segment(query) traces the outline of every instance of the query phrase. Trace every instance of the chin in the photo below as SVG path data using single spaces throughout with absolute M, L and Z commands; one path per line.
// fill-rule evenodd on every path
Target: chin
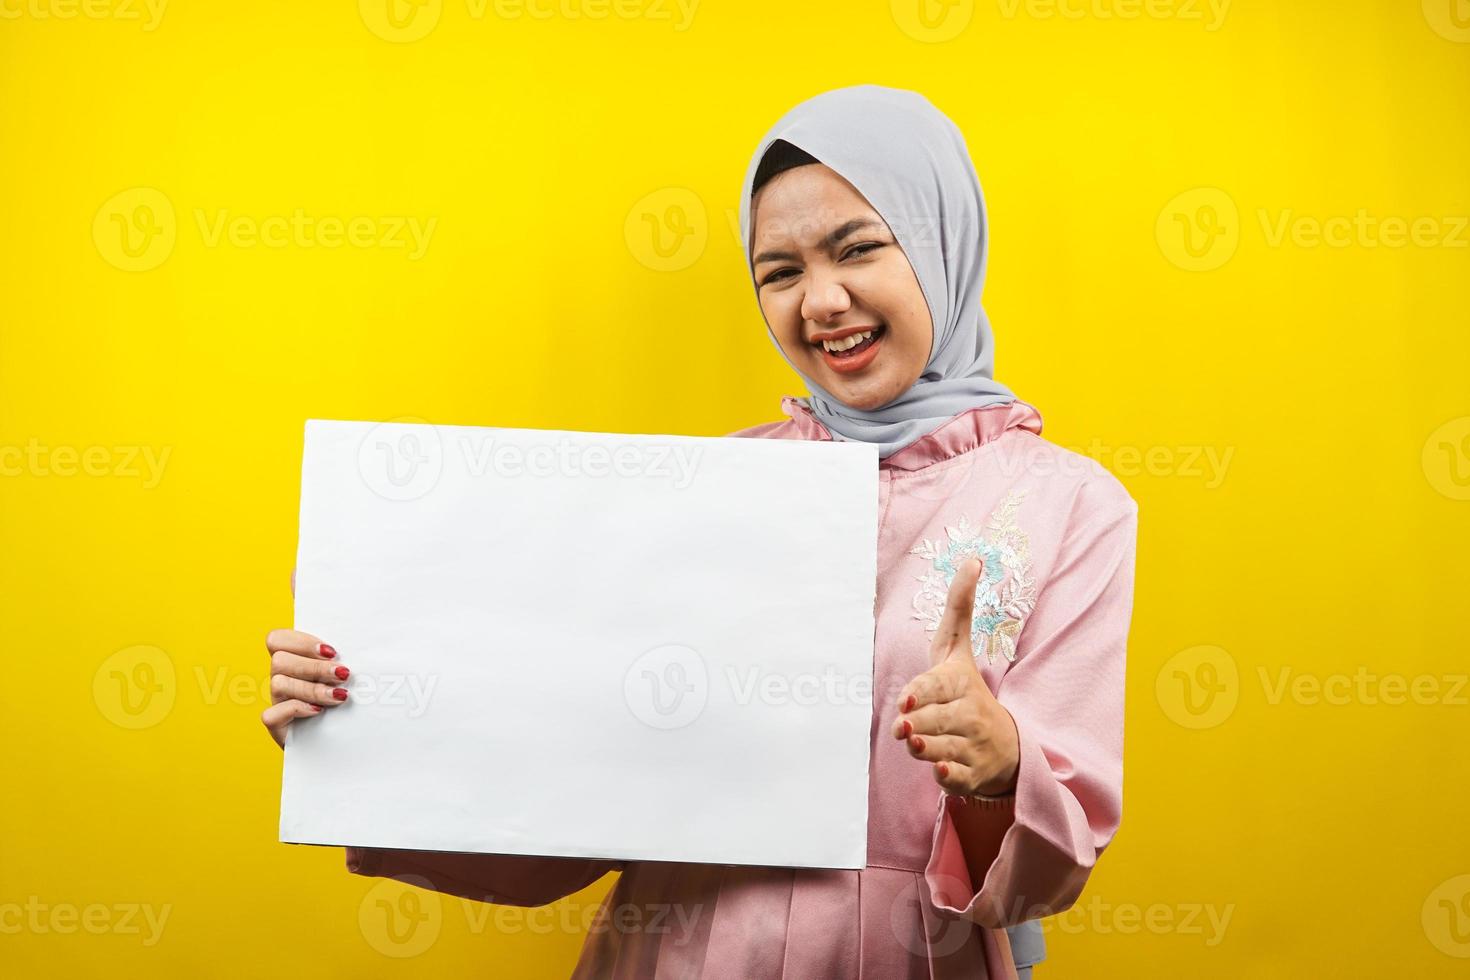
M 890 383 L 879 383 L 871 385 L 855 386 L 847 384 L 834 385 L 826 388 L 832 395 L 848 407 L 863 411 L 869 411 L 880 408 L 893 400 L 899 392 L 891 390 L 894 386 Z

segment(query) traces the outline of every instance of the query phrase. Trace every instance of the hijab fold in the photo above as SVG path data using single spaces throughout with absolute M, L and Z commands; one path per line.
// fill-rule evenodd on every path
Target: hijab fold
M 800 103 L 780 118 L 762 139 L 746 171 L 740 202 L 740 227 L 747 263 L 759 298 L 753 263 L 751 191 L 758 166 L 772 144 L 781 139 L 803 150 L 850 182 L 885 220 L 915 272 L 933 320 L 933 340 L 928 362 L 914 385 L 889 403 L 870 411 L 849 407 L 801 373 L 785 354 L 767 322 L 769 336 L 789 365 L 803 378 L 812 394 L 800 400 L 838 439 L 876 444 L 881 459 L 893 454 L 962 412 L 992 404 L 1014 402 L 1017 396 L 992 378 L 994 350 L 991 328 L 981 302 L 988 234 L 983 194 L 962 134 L 953 122 L 917 92 L 872 85 L 860 85 L 827 91 Z

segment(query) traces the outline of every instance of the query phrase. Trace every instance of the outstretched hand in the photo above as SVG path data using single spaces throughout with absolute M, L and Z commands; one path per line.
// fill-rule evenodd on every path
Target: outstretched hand
M 980 562 L 971 558 L 958 567 L 948 593 L 944 613 L 930 646 L 931 668 L 905 685 L 898 697 L 899 714 L 891 730 L 893 738 L 906 740 L 911 756 L 931 763 L 935 779 L 948 793 L 961 796 L 979 795 L 1002 796 L 1016 788 L 1019 769 L 1019 736 L 1012 716 L 993 695 L 974 661 L 971 637 L 975 592 L 981 572 Z

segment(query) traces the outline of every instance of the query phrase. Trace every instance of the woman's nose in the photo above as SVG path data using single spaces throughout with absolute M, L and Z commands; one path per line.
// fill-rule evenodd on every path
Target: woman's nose
M 814 273 L 809 277 L 808 286 L 803 298 L 801 312 L 804 319 L 823 322 L 849 309 L 851 304 L 850 297 L 847 291 L 835 277 L 826 277 Z

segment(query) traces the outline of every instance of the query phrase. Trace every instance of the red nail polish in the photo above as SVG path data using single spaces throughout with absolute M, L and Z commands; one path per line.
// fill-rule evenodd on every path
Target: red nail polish
M 949 772 L 947 765 L 942 762 L 938 764 L 938 771 L 941 778 L 948 778 Z
M 313 704 L 309 706 L 311 711 L 315 712 L 319 712 L 323 710 L 323 708 L 321 705 Z
M 911 694 L 907 698 L 903 708 L 904 711 L 908 711 L 913 709 L 916 703 L 916 697 Z
M 341 680 L 347 680 L 350 674 L 349 669 L 344 666 L 337 666 L 334 672 L 337 678 Z
M 331 645 L 324 643 L 319 643 L 319 654 L 325 658 L 330 659 L 337 657 L 337 652 Z
M 906 738 L 912 734 L 912 725 L 906 718 L 902 723 L 902 735 Z
M 924 751 L 925 744 L 923 738 L 916 735 L 912 737 L 912 743 L 915 750 L 920 752 Z
M 342 688 L 334 688 L 332 691 L 332 697 L 338 701 L 345 701 L 348 696 L 348 692 Z

